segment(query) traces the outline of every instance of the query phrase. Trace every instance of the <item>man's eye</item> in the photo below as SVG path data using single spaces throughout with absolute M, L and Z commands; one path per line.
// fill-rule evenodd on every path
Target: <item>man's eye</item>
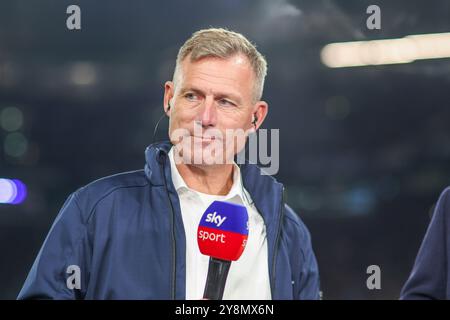
M 186 99 L 190 101 L 195 101 L 197 100 L 197 96 L 193 93 L 186 93 L 185 96 Z
M 235 106 L 233 105 L 235 104 L 230 101 L 225 99 L 221 99 L 218 101 L 219 105 L 224 106 Z

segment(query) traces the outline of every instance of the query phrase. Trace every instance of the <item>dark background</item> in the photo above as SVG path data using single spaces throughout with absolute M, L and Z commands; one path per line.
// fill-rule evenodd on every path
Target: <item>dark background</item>
M 428 223 L 432 208 L 440 193 L 450 182 L 450 107 L 449 103 L 450 59 L 418 61 L 410 64 L 331 69 L 320 63 L 320 49 L 329 42 L 395 38 L 413 34 L 450 32 L 450 1 L 433 1 L 311 1 L 266 0 L 262 1 L 225 0 L 221 1 L 60 1 L 3 0 L 0 4 L 0 112 L 11 107 L 23 117 L 23 124 L 12 132 L 0 126 L 0 177 L 21 179 L 28 187 L 28 197 L 22 205 L 0 205 L 0 299 L 15 299 L 54 218 L 69 193 L 95 179 L 118 172 L 144 168 L 144 148 L 152 142 L 153 128 L 162 111 L 163 82 L 171 78 L 178 49 L 195 30 L 212 26 L 228 28 L 243 33 L 255 43 L 268 60 L 269 68 L 264 97 L 271 107 L 264 128 L 280 128 L 280 170 L 276 177 L 286 185 L 288 203 L 300 214 L 312 233 L 313 244 L 319 264 L 324 299 L 397 299 L 401 288 L 407 278 Z M 74 3 L 81 7 L 81 31 L 69 31 L 66 27 L 66 7 Z M 381 290 L 368 290 L 366 268 L 373 263 L 381 267 Z M 381 7 L 381 30 L 368 30 L 366 9 L 372 3 Z M 164 138 L 167 121 L 163 119 L 157 138 Z

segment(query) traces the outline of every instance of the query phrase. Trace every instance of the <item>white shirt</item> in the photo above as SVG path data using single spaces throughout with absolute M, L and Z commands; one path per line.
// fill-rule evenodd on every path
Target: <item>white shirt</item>
M 266 230 L 263 219 L 255 207 L 248 192 L 244 189 L 241 179 L 240 169 L 235 163 L 233 170 L 233 184 L 228 195 L 222 196 L 205 194 L 194 190 L 188 187 L 181 176 L 175 164 L 173 146 L 169 153 L 172 180 L 180 200 L 181 211 L 186 237 L 186 300 L 197 300 L 202 299 L 207 277 L 209 262 L 209 257 L 200 253 L 197 241 L 197 229 L 201 218 L 204 212 L 211 203 L 216 200 L 232 202 L 246 206 L 249 217 L 249 233 L 247 243 L 243 253 L 237 261 L 232 261 L 224 290 L 223 299 L 228 301 L 233 299 L 240 300 L 252 299 L 261 300 L 271 300 L 271 293 L 268 266 L 268 256 Z

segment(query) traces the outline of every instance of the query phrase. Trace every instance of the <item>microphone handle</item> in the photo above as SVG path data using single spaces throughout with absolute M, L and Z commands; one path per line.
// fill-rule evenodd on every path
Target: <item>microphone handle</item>
M 211 257 L 210 258 L 208 272 L 204 293 L 203 298 L 211 300 L 222 300 L 225 284 L 228 274 L 231 263 L 231 261 L 223 260 Z

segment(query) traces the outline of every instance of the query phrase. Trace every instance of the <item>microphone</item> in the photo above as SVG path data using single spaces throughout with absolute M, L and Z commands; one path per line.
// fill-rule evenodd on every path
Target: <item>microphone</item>
M 231 262 L 239 259 L 245 248 L 248 236 L 248 214 L 245 206 L 228 202 L 220 201 L 214 201 L 206 210 L 201 219 L 197 233 L 197 241 L 201 253 L 210 257 L 208 273 L 203 298 L 211 300 L 220 300 L 222 299 L 226 281 Z

